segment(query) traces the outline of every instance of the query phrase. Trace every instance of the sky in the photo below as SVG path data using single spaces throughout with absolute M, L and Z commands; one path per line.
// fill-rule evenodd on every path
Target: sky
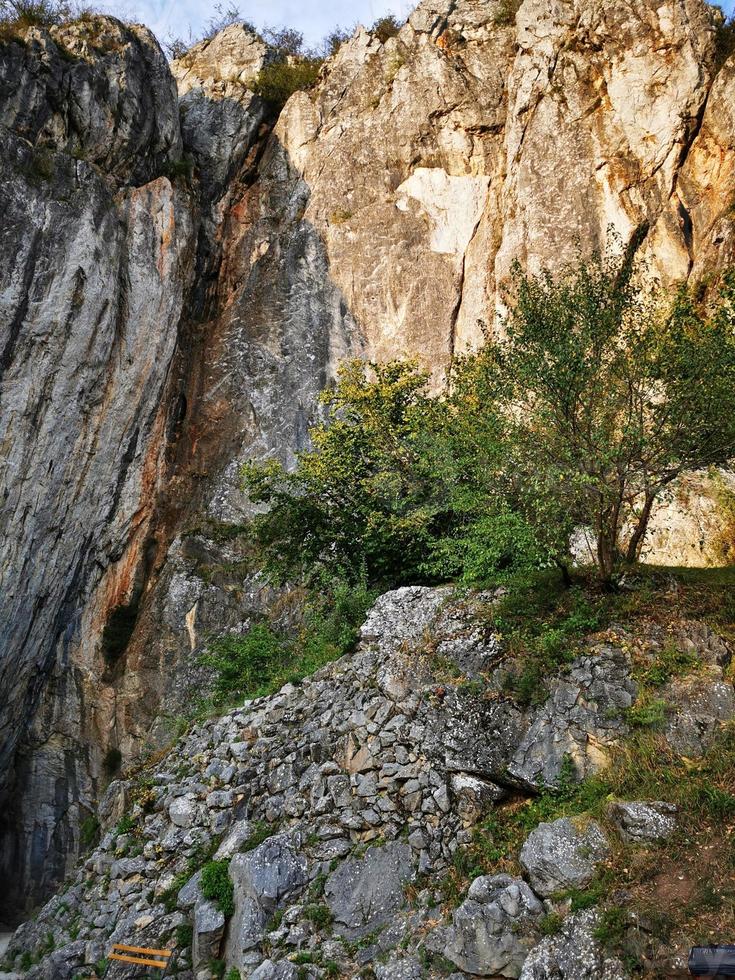
M 380 16 L 392 13 L 403 19 L 416 4 L 417 0 L 267 0 L 241 0 L 236 5 L 244 18 L 259 27 L 268 26 L 274 27 L 289 26 L 302 32 L 308 44 L 315 45 L 334 27 L 352 28 L 357 22 L 369 26 Z M 104 0 L 98 5 L 126 19 L 142 22 L 152 29 L 161 42 L 172 36 L 184 38 L 197 37 L 216 13 L 214 0 Z M 722 9 L 729 14 L 735 13 L 735 0 L 721 0 Z M 223 0 L 223 7 L 228 8 L 231 0 Z
M 322 0 L 241 0 L 235 4 L 244 18 L 257 26 L 292 27 L 302 32 L 309 45 L 317 44 L 335 26 L 350 28 L 359 23 L 369 26 L 380 16 L 391 13 L 404 18 L 416 4 L 414 0 Z M 201 33 L 210 19 L 216 15 L 215 3 L 208 0 L 124 0 L 117 2 L 104 0 L 97 5 L 125 18 L 146 24 L 161 41 L 172 35 L 187 38 L 190 30 L 194 37 Z M 222 5 L 225 9 L 230 6 L 229 0 L 224 0 Z

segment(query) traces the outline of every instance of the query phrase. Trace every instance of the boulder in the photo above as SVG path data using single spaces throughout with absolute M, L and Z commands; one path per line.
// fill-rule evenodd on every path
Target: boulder
M 464 773 L 457 773 L 451 777 L 451 787 L 458 814 L 466 826 L 472 824 L 482 817 L 489 807 L 501 800 L 507 795 L 507 791 L 495 783 Z
M 536 927 L 544 912 L 543 905 L 523 879 L 502 875 L 477 877 L 470 887 L 467 898 L 454 913 L 451 926 L 438 928 L 430 939 L 430 948 L 441 954 L 465 972 L 480 976 L 518 977 L 526 955 L 538 937 Z
M 198 901 L 195 907 L 192 950 L 192 961 L 195 969 L 208 966 L 211 961 L 219 958 L 220 950 L 225 927 L 225 916 L 213 901 L 209 900 Z
M 424 976 L 424 971 L 419 961 L 411 957 L 400 957 L 393 954 L 385 964 L 376 963 L 373 968 L 377 980 L 421 980 Z
M 250 975 L 250 980 L 295 980 L 298 974 L 297 968 L 290 962 L 286 960 L 274 961 L 270 959 L 265 959 Z
M 584 888 L 594 879 L 598 864 L 609 855 L 610 849 L 608 841 L 598 824 L 591 820 L 561 818 L 551 823 L 542 823 L 528 836 L 521 849 L 520 862 L 532 886 L 537 893 L 545 897 L 574 888 Z
M 644 843 L 661 842 L 669 838 L 676 828 L 675 816 L 677 809 L 673 804 L 658 801 L 656 802 L 615 802 L 608 807 L 608 814 L 622 840 L 627 843 Z
M 735 692 L 731 683 L 722 679 L 694 675 L 675 679 L 663 689 L 661 696 L 672 709 L 668 714 L 665 731 L 668 742 L 681 755 L 697 759 L 703 756 L 724 724 L 735 718 Z
M 518 980 L 628 980 L 628 976 L 619 960 L 607 956 L 593 934 L 599 919 L 597 910 L 589 909 L 569 915 L 557 934 L 546 937 L 529 953 Z
M 230 875 L 235 885 L 235 898 L 236 904 L 238 895 L 254 899 L 267 911 L 273 911 L 282 901 L 295 897 L 308 882 L 306 858 L 296 850 L 296 839 L 292 835 L 282 834 L 270 837 L 249 853 L 236 855 L 230 863 Z
M 240 820 L 233 825 L 221 842 L 214 856 L 214 860 L 221 860 L 233 857 L 253 834 L 253 827 L 251 822 L 246 820 Z
M 230 863 L 229 872 L 234 884 L 234 900 L 235 910 L 229 926 L 225 950 L 226 963 L 245 972 L 260 962 L 263 956 L 258 950 L 271 915 L 280 904 L 284 904 L 296 897 L 308 882 L 306 858 L 297 851 L 298 835 L 281 834 L 271 837 L 249 853 L 236 855 Z
M 380 847 L 369 847 L 363 858 L 355 858 L 345 861 L 328 878 L 325 887 L 325 898 L 334 918 L 336 932 L 348 939 L 357 939 L 388 923 L 396 912 L 405 904 L 405 886 L 415 874 L 411 846 L 401 842 L 392 842 Z
M 537 711 L 530 725 L 513 749 L 507 774 L 523 785 L 533 789 L 555 785 L 566 758 L 571 758 L 581 779 L 606 763 L 605 747 L 613 743 L 628 731 L 623 715 L 636 699 L 637 687 L 630 675 L 630 662 L 621 649 L 607 644 L 599 644 L 573 662 L 568 672 L 553 681 L 547 701 Z

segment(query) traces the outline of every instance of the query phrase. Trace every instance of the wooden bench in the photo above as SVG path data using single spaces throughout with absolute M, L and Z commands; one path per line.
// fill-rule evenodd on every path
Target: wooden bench
M 165 973 L 172 955 L 172 949 L 156 949 L 115 944 L 108 955 L 108 960 L 121 961 L 127 963 L 157 968 Z

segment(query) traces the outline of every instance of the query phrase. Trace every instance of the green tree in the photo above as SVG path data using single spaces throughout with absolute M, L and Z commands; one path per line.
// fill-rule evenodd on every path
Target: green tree
M 630 254 L 609 254 L 576 264 L 557 275 L 528 276 L 515 268 L 513 296 L 502 337 L 490 338 L 483 349 L 458 367 L 462 385 L 484 398 L 503 419 L 507 455 L 504 488 L 510 506 L 523 516 L 558 562 L 565 562 L 573 528 L 590 525 L 595 533 L 597 560 L 602 577 L 608 581 L 618 559 L 636 560 L 645 537 L 654 502 L 686 471 L 726 463 L 735 451 L 735 275 L 725 275 L 713 309 L 703 310 L 684 286 L 672 298 L 642 287 Z
M 432 416 L 441 406 L 427 396 L 427 377 L 410 362 L 394 362 L 384 365 L 349 362 L 342 366 L 337 387 L 322 395 L 328 420 L 311 431 L 312 448 L 300 454 L 295 472 L 286 472 L 277 461 L 245 466 L 244 485 L 253 502 L 267 505 L 268 511 L 254 520 L 254 532 L 264 554 L 267 567 L 280 579 L 317 579 L 324 570 L 341 573 L 356 582 L 366 573 L 369 582 L 402 582 L 413 576 L 426 552 L 434 514 L 431 481 L 421 443 Z

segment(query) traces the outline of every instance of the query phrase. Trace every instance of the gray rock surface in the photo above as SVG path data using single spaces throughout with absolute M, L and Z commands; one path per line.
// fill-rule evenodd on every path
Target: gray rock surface
M 544 898 L 574 888 L 582 889 L 594 879 L 598 865 L 610 854 L 610 846 L 600 827 L 595 821 L 578 818 L 561 818 L 551 823 L 541 823 L 528 837 L 521 848 L 520 862 L 534 890 Z
M 344 356 L 416 353 L 439 383 L 453 355 L 481 339 L 480 323 L 490 323 L 514 258 L 531 269 L 561 264 L 602 241 L 611 222 L 626 243 L 640 232 L 641 251 L 664 282 L 704 276 L 735 258 L 735 223 L 728 202 L 735 171 L 735 71 L 731 60 L 715 74 L 714 13 L 702 0 L 610 4 L 524 0 L 514 18 L 498 0 L 424 0 L 396 37 L 384 42 L 362 29 L 328 62 L 315 89 L 294 94 L 276 122 L 252 94 L 249 80 L 274 54 L 240 24 L 199 46 L 170 68 L 148 30 L 92 16 L 0 43 L 1 210 L 0 323 L 2 521 L 8 542 L 0 571 L 0 781 L 4 781 L 1 874 L 15 885 L 4 899 L 14 907 L 47 894 L 75 861 L 81 824 L 100 795 L 107 749 L 120 749 L 127 762 L 165 743 L 172 719 L 207 682 L 198 660 L 204 636 L 228 629 L 242 631 L 267 601 L 262 584 L 232 570 L 237 547 L 184 529 L 210 521 L 239 521 L 248 510 L 237 475 L 243 459 L 269 454 L 291 463 L 317 414 L 316 399 Z M 622 732 L 596 707 L 593 675 L 567 740 L 551 715 L 538 723 L 512 763 L 520 785 L 553 782 L 567 750 L 584 773 Z M 650 557 L 679 564 L 709 561 L 722 522 L 701 480 L 684 511 L 676 500 L 655 517 Z M 671 735 L 684 752 L 698 753 L 732 709 L 719 678 L 701 705 L 675 690 L 688 724 Z M 460 719 L 449 724 L 447 761 L 483 778 L 495 779 L 504 752 L 472 751 Z M 509 707 L 479 716 L 485 735 L 506 747 L 526 729 Z M 119 606 L 132 633 L 113 664 L 103 656 L 101 636 Z M 405 665 L 377 679 L 398 705 L 421 683 Z M 462 671 L 477 679 L 498 652 L 481 640 L 463 647 Z M 561 686 L 557 706 L 569 712 L 572 689 Z
M 594 931 L 599 921 L 598 913 L 593 908 L 572 914 L 564 922 L 558 933 L 544 938 L 529 954 L 520 973 L 520 980 L 627 980 L 629 975 L 617 958 L 608 956 L 594 936 Z
M 164 55 L 149 30 L 94 17 L 59 29 L 28 28 L 25 40 L 0 43 L 0 211 L 3 216 L 0 238 L 0 442 L 6 447 L 0 462 L 0 516 L 6 543 L 0 563 L 0 839 L 0 878 L 9 883 L 0 896 L 0 905 L 31 907 L 63 875 L 79 846 L 79 825 L 91 812 L 104 752 L 113 666 L 99 650 L 99 636 L 112 609 L 139 599 L 157 483 L 162 468 L 167 410 L 164 393 L 177 342 L 177 325 L 193 268 L 193 206 L 184 188 L 166 176 L 181 154 L 176 92 Z
M 326 901 L 334 917 L 336 932 L 350 939 L 358 939 L 387 924 L 395 913 L 405 905 L 405 888 L 414 876 L 414 863 L 410 846 L 396 841 L 380 847 L 372 847 L 367 850 L 364 857 L 343 862 L 328 878 L 325 887 Z
M 508 775 L 533 788 L 555 785 L 566 759 L 571 759 L 580 778 L 589 775 L 605 762 L 605 747 L 615 743 L 627 732 L 625 712 L 634 702 L 638 688 L 631 676 L 630 661 L 620 648 L 599 643 L 573 662 L 569 670 L 552 683 L 548 699 L 519 743 L 508 768 Z
M 663 842 L 673 834 L 676 828 L 676 818 L 677 808 L 672 804 L 660 801 L 654 802 L 615 802 L 608 807 L 608 815 L 615 825 L 622 840 L 627 843 L 644 843 Z
M 296 897 L 308 882 L 306 857 L 298 852 L 299 839 L 284 835 L 274 835 L 248 853 L 236 855 L 230 862 L 229 873 L 234 883 L 235 913 L 229 926 L 224 953 L 228 964 L 244 971 L 261 962 L 262 956 L 258 949 L 265 935 L 267 925 L 275 910 L 285 902 Z
M 451 926 L 440 930 L 432 940 L 432 948 L 441 950 L 441 954 L 469 974 L 481 976 L 518 977 L 527 954 L 534 941 L 535 927 L 544 913 L 543 905 L 523 880 L 507 875 L 477 877 L 470 887 L 467 898 L 453 914 Z
M 209 966 L 212 960 L 219 959 L 220 949 L 225 927 L 225 916 L 212 900 L 197 902 L 194 911 L 193 940 L 192 951 L 192 964 L 195 969 Z

